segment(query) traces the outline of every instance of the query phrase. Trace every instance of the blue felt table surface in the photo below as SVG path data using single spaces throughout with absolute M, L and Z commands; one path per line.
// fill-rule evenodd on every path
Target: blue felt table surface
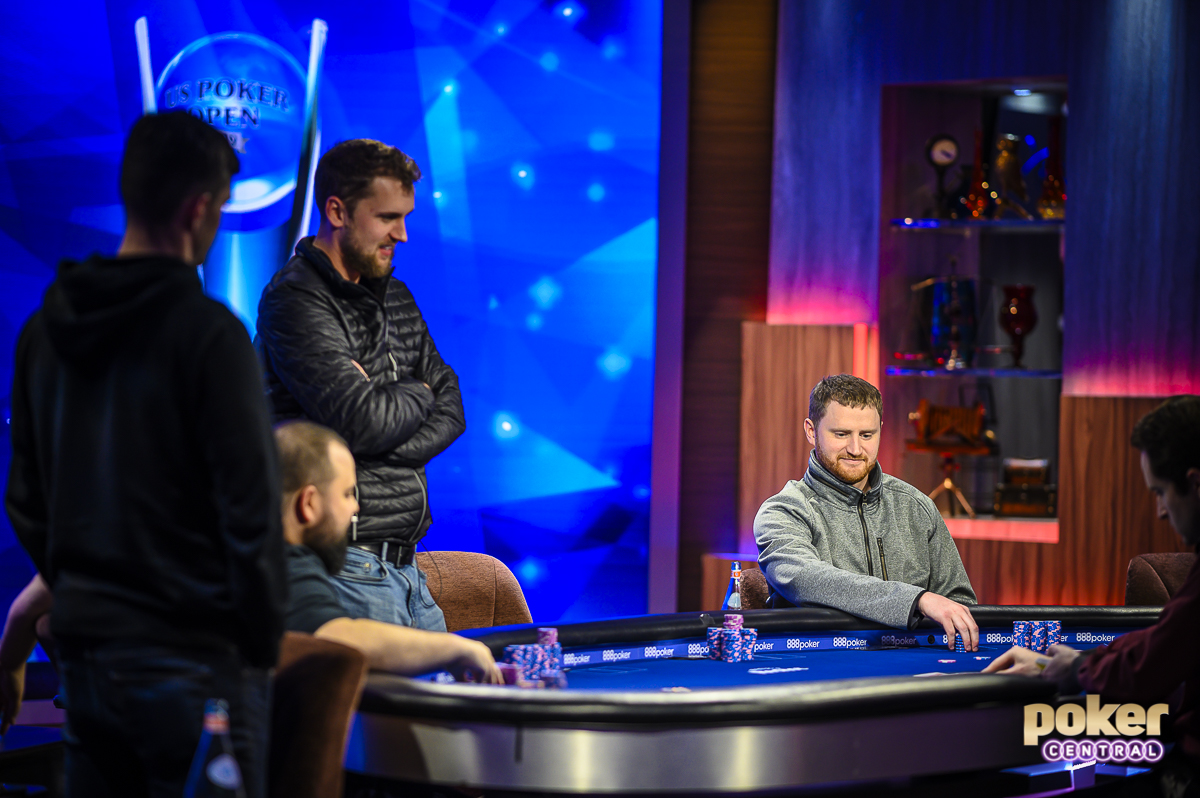
M 981 645 L 978 652 L 958 653 L 930 646 L 881 649 L 846 649 L 758 653 L 750 662 L 730 663 L 702 658 L 649 659 L 572 667 L 567 672 L 570 689 L 637 690 L 664 690 L 683 687 L 691 690 L 853 678 L 981 671 L 993 659 L 1008 649 L 1008 645 Z

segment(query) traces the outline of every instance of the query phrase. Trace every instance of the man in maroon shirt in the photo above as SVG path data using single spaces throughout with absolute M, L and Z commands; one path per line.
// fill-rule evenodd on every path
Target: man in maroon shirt
M 984 671 L 1038 676 L 1057 682 L 1061 693 L 1100 693 L 1106 700 L 1150 704 L 1165 700 L 1183 683 L 1183 699 L 1172 725 L 1178 745 L 1200 772 L 1200 558 L 1179 590 L 1166 604 L 1156 625 L 1122 635 L 1114 643 L 1082 653 L 1064 645 L 1053 646 L 1048 657 L 1016 646 L 989 665 Z M 1186 395 L 1171 398 L 1139 420 L 1131 435 L 1131 443 L 1139 451 L 1144 480 L 1156 499 L 1158 517 L 1168 519 L 1185 544 L 1194 548 L 1200 541 L 1200 396 Z

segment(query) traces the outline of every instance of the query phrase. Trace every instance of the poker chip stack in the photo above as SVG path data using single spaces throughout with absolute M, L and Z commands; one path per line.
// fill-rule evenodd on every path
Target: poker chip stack
M 954 650 L 957 653 L 966 653 L 965 643 L 964 643 L 961 633 L 955 633 Z
M 543 677 L 548 671 L 557 674 L 550 680 L 556 683 L 561 679 L 565 685 L 565 676 L 562 672 L 563 662 L 561 644 L 557 641 L 557 628 L 539 628 L 537 634 L 537 644 L 506 646 L 504 650 L 503 663 L 514 667 L 517 674 L 515 684 L 528 683 L 543 687 Z M 508 671 L 502 668 L 507 684 L 510 677 Z
M 1056 619 L 1046 621 L 1015 621 L 1013 625 L 1013 645 L 1030 649 L 1043 654 L 1048 653 L 1049 647 L 1062 643 L 1062 623 Z
M 515 665 L 506 662 L 502 662 L 497 665 L 506 685 L 516 685 L 520 677 L 520 669 Z
M 1027 621 L 1014 621 L 1013 626 L 1013 645 L 1025 648 L 1032 648 L 1031 626 L 1031 622 Z
M 709 643 L 709 658 L 727 662 L 744 662 L 752 660 L 754 644 L 757 638 L 757 631 L 753 629 L 744 629 L 742 615 L 728 614 L 724 616 L 724 627 L 720 629 L 709 629 L 707 635 Z
M 1031 623 L 1031 643 L 1030 648 L 1039 653 L 1045 653 L 1048 646 L 1048 631 L 1043 621 L 1035 621 Z
M 1044 621 L 1047 629 L 1047 646 L 1059 645 L 1062 641 L 1062 622 L 1057 620 Z
M 555 670 L 562 670 L 562 651 L 561 644 L 557 641 L 557 628 L 538 628 L 538 645 L 542 646 L 546 649 L 550 659 L 550 663 L 549 668 Z
M 708 658 L 714 660 L 722 660 L 722 640 L 721 636 L 724 629 L 713 627 L 707 629 L 706 633 L 708 648 Z

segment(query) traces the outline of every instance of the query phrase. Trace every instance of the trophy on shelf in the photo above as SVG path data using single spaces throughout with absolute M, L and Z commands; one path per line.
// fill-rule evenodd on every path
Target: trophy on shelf
M 1024 338 L 1036 327 L 1038 316 L 1033 301 L 1034 287 L 1029 285 L 1007 285 L 1001 287 L 1006 297 L 1001 307 L 998 321 L 1000 326 L 1009 336 L 1012 341 L 1013 368 L 1023 368 L 1021 361 L 1024 349 Z
M 992 199 L 990 186 L 985 177 L 983 163 L 982 132 L 977 129 L 975 133 L 975 154 L 969 187 L 966 196 L 959 199 L 963 206 L 964 218 L 975 219 L 984 219 Z
M 1032 216 L 1021 203 L 1029 201 L 1017 152 L 1020 140 L 1014 134 L 1003 134 L 996 142 L 998 152 L 995 164 L 996 179 L 998 183 L 995 217 L 1000 218 L 1005 211 L 1010 212 L 1024 220 L 1032 220 Z
M 949 275 L 930 278 L 911 285 L 912 291 L 920 297 L 921 311 L 920 325 L 922 337 L 926 339 L 929 350 L 927 357 L 932 359 L 935 364 L 951 372 L 971 367 L 974 357 L 977 332 L 976 301 L 976 279 L 957 276 L 957 258 L 951 258 Z M 903 359 L 911 359 L 902 353 L 896 353 Z
M 314 175 L 320 142 L 317 108 L 317 93 L 327 35 L 326 22 L 315 18 L 312 23 L 307 73 L 293 55 L 272 41 L 252 33 L 226 32 L 203 36 L 180 50 L 154 81 L 146 16 L 135 23 L 143 113 L 182 110 L 202 119 L 224 134 L 238 155 L 240 170 L 231 183 L 231 198 L 223 208 L 222 228 L 203 265 L 204 286 L 209 293 L 223 298 L 248 326 L 253 326 L 259 294 L 273 273 L 290 255 L 297 241 L 307 231 L 311 211 Z

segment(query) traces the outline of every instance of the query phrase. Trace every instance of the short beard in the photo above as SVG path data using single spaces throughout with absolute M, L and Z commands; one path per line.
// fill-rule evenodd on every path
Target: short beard
M 853 486 L 863 478 L 861 477 L 852 477 L 836 459 L 831 460 L 821 448 L 819 444 L 814 447 L 818 460 L 822 466 L 839 480 L 845 484 Z M 874 467 L 876 461 L 869 461 L 863 460 L 867 465 L 866 475 L 869 475 Z
M 322 526 L 312 530 L 305 545 L 313 551 L 322 561 L 328 574 L 335 575 L 342 571 L 345 564 L 348 546 L 348 537 L 345 533 L 334 536 L 329 535 L 330 530 L 326 529 Z
M 346 236 L 339 243 L 338 248 L 344 265 L 348 270 L 356 272 L 363 277 L 370 279 L 388 278 L 392 271 L 391 262 L 382 266 L 374 256 L 372 251 L 359 248 L 356 241 L 350 236 Z

